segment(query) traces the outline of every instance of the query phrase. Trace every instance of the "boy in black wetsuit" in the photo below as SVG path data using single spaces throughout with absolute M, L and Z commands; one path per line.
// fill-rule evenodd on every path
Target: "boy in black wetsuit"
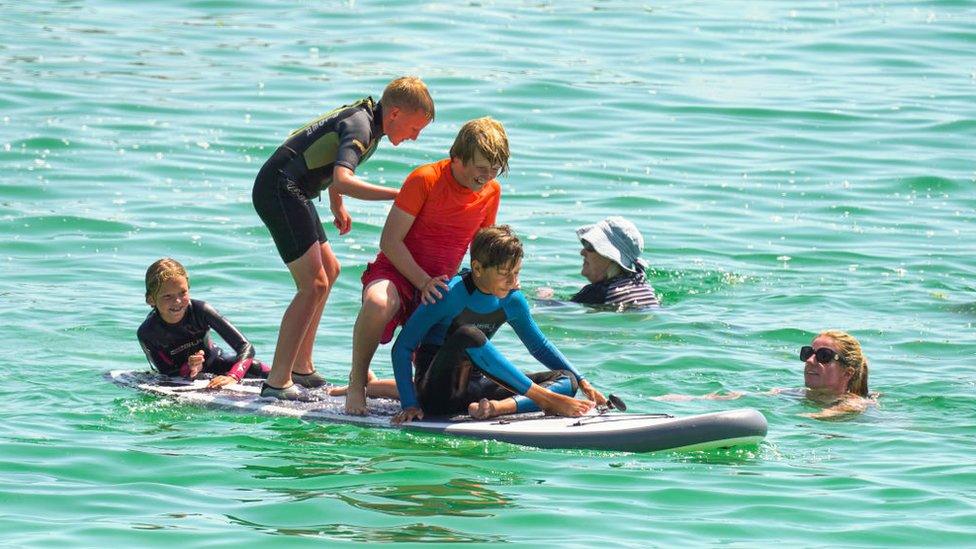
M 280 255 L 296 284 L 297 292 L 282 316 L 271 372 L 261 391 L 262 396 L 290 400 L 302 400 L 306 397 L 296 384 L 305 387 L 320 387 L 327 381 L 313 369 L 312 356 L 315 336 L 330 290 L 339 274 L 340 265 L 329 243 L 313 201 L 327 188 L 331 211 L 340 235 L 351 229 L 351 219 L 343 204 L 342 195 L 368 200 L 393 200 L 399 194 L 396 189 L 369 184 L 354 173 L 372 154 L 385 134 L 394 147 L 406 140 L 414 140 L 434 117 L 434 105 L 425 84 L 417 77 L 401 77 L 388 84 L 378 104 L 369 97 L 329 112 L 292 133 L 264 164 L 256 178 L 252 198 L 256 211 L 269 230 Z
M 152 366 L 162 374 L 194 379 L 202 372 L 216 374 L 207 387 L 216 388 L 239 382 L 244 376 L 266 378 L 271 368 L 254 359 L 254 348 L 244 336 L 212 307 L 203 301 L 190 299 L 188 275 L 184 267 L 174 259 L 164 258 L 153 263 L 146 272 L 146 301 L 153 309 L 137 331 L 139 342 Z M 228 355 L 210 339 L 209 332 L 212 327 L 235 351 L 237 355 Z

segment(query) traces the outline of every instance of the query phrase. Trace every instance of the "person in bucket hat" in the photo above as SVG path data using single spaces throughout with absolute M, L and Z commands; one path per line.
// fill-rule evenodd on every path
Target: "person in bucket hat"
M 648 265 L 641 257 L 645 241 L 640 232 L 633 223 L 620 216 L 611 216 L 594 224 L 581 227 L 576 231 L 582 247 L 580 254 L 583 258 L 581 273 L 590 282 L 570 299 L 574 302 L 591 305 L 611 305 L 619 310 L 655 307 L 661 305 L 654 290 L 646 281 L 644 272 Z

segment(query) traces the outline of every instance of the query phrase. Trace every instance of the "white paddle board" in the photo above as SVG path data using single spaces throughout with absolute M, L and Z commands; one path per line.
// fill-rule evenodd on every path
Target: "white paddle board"
M 246 379 L 242 382 L 216 390 L 207 390 L 207 379 L 189 380 L 161 376 L 152 372 L 115 370 L 107 375 L 115 383 L 176 400 L 181 403 L 273 416 L 291 416 L 306 420 L 412 430 L 500 441 L 543 448 L 571 448 L 639 452 L 666 450 L 697 450 L 757 444 L 767 435 L 767 421 L 759 411 L 747 408 L 677 418 L 666 414 L 623 413 L 614 411 L 596 412 L 577 418 L 548 416 L 540 412 L 496 417 L 485 420 L 475 420 L 467 416 L 429 418 L 397 426 L 390 424 L 390 418 L 400 410 L 399 401 L 383 399 L 368 399 L 369 416 L 348 415 L 344 413 L 344 398 L 329 396 L 324 388 L 309 391 L 317 400 L 309 402 L 284 401 L 260 396 L 260 380 Z

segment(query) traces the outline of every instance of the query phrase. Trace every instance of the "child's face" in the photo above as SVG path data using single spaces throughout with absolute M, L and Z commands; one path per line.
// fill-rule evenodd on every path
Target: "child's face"
M 394 147 L 406 140 L 416 140 L 422 130 L 428 125 L 430 121 L 427 115 L 423 110 L 409 111 L 405 111 L 395 106 L 384 123 L 384 132 Z
M 155 295 L 147 299 L 147 303 L 156 308 L 163 321 L 170 324 L 174 324 L 180 322 L 186 314 L 190 300 L 188 283 L 185 277 L 176 277 L 163 282 Z
M 487 182 L 495 178 L 501 172 L 502 166 L 494 166 L 484 157 L 480 151 L 476 151 L 471 161 L 466 163 L 457 158 L 452 161 L 452 173 L 457 181 L 463 186 L 471 190 L 476 192 L 480 191 Z
M 472 269 L 475 275 L 475 283 L 479 290 L 487 294 L 500 298 L 505 298 L 513 290 L 520 288 L 520 284 L 519 277 L 522 266 L 521 259 L 514 264 L 489 267 L 487 268 L 482 267 L 476 260 L 472 260 Z

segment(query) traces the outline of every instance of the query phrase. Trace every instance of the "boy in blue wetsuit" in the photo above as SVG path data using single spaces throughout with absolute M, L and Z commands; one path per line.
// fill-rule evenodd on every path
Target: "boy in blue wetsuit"
M 426 415 L 451 415 L 465 412 L 479 419 L 511 413 L 543 410 L 563 416 L 580 416 L 596 405 L 605 405 L 606 400 L 566 359 L 546 338 L 532 319 L 518 280 L 523 252 L 521 242 L 507 225 L 482 228 L 471 244 L 471 271 L 452 278 L 446 295 L 436 303 L 421 305 L 405 324 L 393 347 L 392 360 L 402 411 L 392 419 L 395 424 L 422 418 Z M 503 323 L 509 324 L 534 357 L 550 370 L 527 376 L 501 355 L 489 340 Z M 572 398 L 579 388 L 588 400 Z M 417 371 L 411 377 L 411 357 Z

